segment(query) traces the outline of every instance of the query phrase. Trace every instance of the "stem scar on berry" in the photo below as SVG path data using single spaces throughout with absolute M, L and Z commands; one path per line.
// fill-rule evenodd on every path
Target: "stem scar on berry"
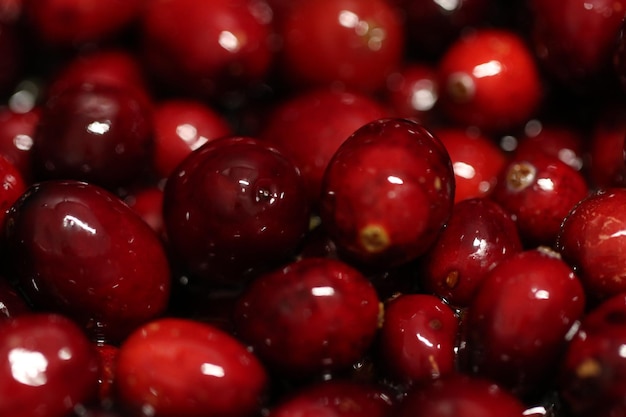
M 536 168 L 530 162 L 520 162 L 512 165 L 507 172 L 506 179 L 508 188 L 513 191 L 521 191 L 533 183 L 536 175 Z
M 383 251 L 389 247 L 390 243 L 389 236 L 384 226 L 377 224 L 369 224 L 360 229 L 360 242 L 362 246 L 367 252 L 374 253 L 378 253 Z

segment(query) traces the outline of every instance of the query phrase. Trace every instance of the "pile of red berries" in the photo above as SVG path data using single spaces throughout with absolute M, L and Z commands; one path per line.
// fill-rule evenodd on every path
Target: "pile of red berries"
M 626 0 L 0 0 L 0 416 L 23 417 L 617 417 L 626 415 Z

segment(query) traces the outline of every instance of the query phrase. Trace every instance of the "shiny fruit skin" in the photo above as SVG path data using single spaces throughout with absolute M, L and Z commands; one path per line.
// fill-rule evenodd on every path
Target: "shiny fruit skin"
M 501 262 L 486 276 L 469 308 L 465 323 L 467 327 L 466 348 L 468 362 L 466 369 L 475 374 L 488 378 L 522 396 L 534 395 L 541 391 L 555 374 L 558 362 L 565 349 L 567 341 L 566 336 L 571 328 L 584 312 L 586 297 L 581 283 L 570 267 L 554 252 L 548 249 L 535 249 L 521 252 Z
M 97 354 L 86 336 L 76 324 L 63 315 L 41 314 L 28 314 L 0 322 L 0 367 L 2 374 L 0 378 L 0 414 L 4 416 L 21 417 L 66 417 L 74 407 L 91 402 L 96 398 L 98 375 L 98 361 Z
M 0 228 L 3 223 L 9 209 L 18 199 L 23 194 L 27 187 L 27 185 L 21 173 L 16 166 L 3 156 L 0 156 Z
M 169 297 L 170 281 L 169 263 L 161 242 L 152 229 L 119 198 L 97 186 L 75 181 L 49 181 L 32 185 L 11 208 L 5 222 L 3 236 L 8 256 L 9 275 L 37 309 L 50 310 L 66 314 L 81 324 L 94 340 L 119 341 L 138 325 L 163 313 Z
M 461 201 L 455 204 L 451 218 L 430 250 L 421 260 L 421 284 L 424 289 L 442 298 L 451 305 L 462 308 L 470 305 L 483 280 L 491 269 L 504 260 L 524 250 L 515 222 L 510 214 L 492 200 L 485 198 L 474 198 Z
M 601 300 L 617 294 L 626 290 L 626 270 L 623 260 L 626 255 L 625 243 L 626 235 L 626 219 L 623 208 L 626 203 L 626 190 L 621 188 L 607 188 L 589 196 L 576 205 L 563 222 L 557 240 L 556 247 L 566 261 L 574 267 L 583 284 L 590 299 Z
M 433 243 L 451 214 L 454 198 L 454 175 L 450 158 L 443 144 L 424 126 L 406 119 L 382 119 L 364 125 L 343 143 L 330 162 L 323 181 L 320 214 L 324 226 L 340 251 L 351 259 L 363 264 L 383 268 L 408 262 L 423 254 Z
M 168 178 L 164 192 L 163 219 L 174 256 L 186 273 L 195 278 L 220 285 L 239 284 L 260 267 L 268 268 L 284 261 L 294 253 L 309 227 L 309 206 L 305 196 L 301 175 L 295 165 L 280 152 L 259 140 L 249 137 L 229 136 L 209 142 L 188 156 Z
M 247 417 L 259 412 L 265 397 L 268 381 L 267 373 L 258 359 L 235 338 L 211 325 L 187 319 L 173 318 L 162 318 L 138 327 L 122 344 L 117 354 L 116 381 L 115 385 L 116 399 L 129 416 L 180 417 Z
M 304 379 L 330 372 L 344 370 L 360 359 L 371 345 L 378 327 L 379 313 L 379 298 L 372 284 L 357 270 L 342 261 L 313 257 L 290 263 L 278 270 L 259 276 L 246 288 L 235 306 L 234 319 L 236 334 L 252 346 L 256 354 L 274 371 L 295 379 Z
M 459 320 L 452 308 L 439 298 L 433 295 L 423 294 L 402 294 L 386 302 L 384 320 L 380 333 L 381 366 L 386 374 L 395 381 L 408 385 L 420 383 L 445 376 L 454 372 L 456 367 L 456 357 L 455 350 Z

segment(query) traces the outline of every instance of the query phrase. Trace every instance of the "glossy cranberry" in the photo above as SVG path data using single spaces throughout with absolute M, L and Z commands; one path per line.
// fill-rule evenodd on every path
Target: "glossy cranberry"
M 136 329 L 122 344 L 118 353 L 115 384 L 117 400 L 123 409 L 127 410 L 129 416 L 181 417 L 196 416 L 245 417 L 255 415 L 260 411 L 268 385 L 268 375 L 258 359 L 237 340 L 228 334 L 210 325 L 186 319 L 162 318 Z
M 464 200 L 456 203 L 449 221 L 433 246 L 422 259 L 422 277 L 420 281 L 424 289 L 444 299 L 453 306 L 466 307 L 470 304 L 487 273 L 502 261 L 521 251 L 523 247 L 513 217 L 498 204 L 486 198 L 478 198 Z
M 517 224 L 521 238 L 526 247 L 541 245 L 554 246 L 562 221 L 574 206 L 588 194 L 588 186 L 582 174 L 556 157 L 543 153 L 538 152 L 531 155 L 523 155 L 510 159 L 498 178 L 498 182 L 491 196 L 499 204 L 513 215 Z
M 61 312 L 76 320 L 96 339 L 119 341 L 137 326 L 163 312 L 169 296 L 170 278 L 168 262 L 160 240 L 145 222 L 117 197 L 94 185 L 71 181 L 51 181 L 32 185 L 10 210 L 5 222 L 4 237 L 11 275 L 36 308 Z
M 411 118 L 421 123 L 429 125 L 436 123 L 439 117 L 439 109 L 437 105 L 439 97 L 439 82 L 435 65 L 419 62 L 409 62 L 402 66 L 388 77 L 384 94 L 384 101 L 388 103 L 397 117 Z
M 521 417 L 525 409 L 523 403 L 516 397 L 490 380 L 461 374 L 454 374 L 447 377 L 437 379 L 428 384 L 417 386 L 403 399 L 397 417 L 500 417 L 504 416 Z
M 562 361 L 559 376 L 559 387 L 561 395 L 574 416 L 600 416 L 604 417 L 621 415 L 626 412 L 625 394 L 626 390 L 626 360 L 623 354 L 623 347 L 626 343 L 626 299 L 624 294 L 618 294 L 606 300 L 592 310 L 583 319 L 578 331 L 571 341 Z
M 373 286 L 360 272 L 344 262 L 323 258 L 308 258 L 288 264 L 277 270 L 260 276 L 247 287 L 235 306 L 234 315 L 235 330 L 239 337 L 251 345 L 255 352 L 272 370 L 295 379 L 304 379 L 321 374 L 345 369 L 361 358 L 372 343 L 378 327 L 379 315 L 379 299 Z
M 109 189 L 130 184 L 142 173 L 149 160 L 149 152 L 151 144 L 151 119 L 150 110 L 142 99 L 128 90 L 112 87 L 84 85 L 64 92 L 49 99 L 43 108 L 33 147 L 33 155 L 36 174 L 38 179 L 67 179 L 87 181 Z
M 353 0 L 307 0 L 295 5 L 279 30 L 283 40 L 281 65 L 284 76 L 297 86 L 328 86 L 337 85 L 366 92 L 373 92 L 384 88 L 387 76 L 397 69 L 402 60 L 404 44 L 403 26 L 399 15 L 389 2 L 382 0 L 357 1 Z
M 154 143 L 153 164 L 156 172 L 160 177 L 165 178 L 169 176 L 180 162 L 193 151 L 197 149 L 210 140 L 232 134 L 233 130 L 223 115 L 216 110 L 202 102 L 188 99 L 169 99 L 158 102 L 155 107 L 153 114 Z
M 143 5 L 143 0 L 130 0 L 122 2 L 116 2 L 93 0 L 23 0 L 23 12 L 30 30 L 36 34 L 39 42 L 48 45 L 73 48 L 90 43 L 101 43 L 118 34 L 129 26 L 138 15 Z
M 28 314 L 6 321 L 0 322 L 0 414 L 4 416 L 27 417 L 66 417 L 73 407 L 92 401 L 97 389 L 98 363 L 97 355 L 84 334 L 73 322 L 62 316 L 50 314 Z
M 578 171 L 582 170 L 587 148 L 583 134 L 580 129 L 560 123 L 542 123 L 538 120 L 533 120 L 526 124 L 523 135 L 520 139 L 514 151 L 516 159 L 520 159 L 538 152 L 543 152 L 559 158 L 560 160 Z
M 511 30 L 501 29 L 479 29 L 470 32 L 456 40 L 445 53 L 439 62 L 440 89 L 441 93 L 440 101 L 444 112 L 454 121 L 461 124 L 474 126 L 487 131 L 505 131 L 521 126 L 536 113 L 542 97 L 542 84 L 533 55 L 521 36 Z
M 132 192 L 124 198 L 124 202 L 134 211 L 153 229 L 156 234 L 166 241 L 166 235 L 163 217 L 163 205 L 164 193 L 162 188 L 157 186 L 146 186 Z
M 466 339 L 467 369 L 471 372 L 490 379 L 509 388 L 520 395 L 535 394 L 548 386 L 555 373 L 558 362 L 566 346 L 566 337 L 575 321 L 582 317 L 585 306 L 585 294 L 581 283 L 572 270 L 555 252 L 544 248 L 524 251 L 502 261 L 492 269 L 484 279 L 469 307 L 465 324 L 467 328 Z
M 157 0 L 148 3 L 142 16 L 140 28 L 142 58 L 147 71 L 156 81 L 158 87 L 168 86 L 173 90 L 197 96 L 214 98 L 232 90 L 243 89 L 264 79 L 273 60 L 273 51 L 269 37 L 271 29 L 271 10 L 264 1 L 252 0 L 238 0 L 225 2 L 221 0 L 177 0 L 173 1 Z
M 0 155 L 0 226 L 2 225 L 9 209 L 26 190 L 27 185 L 17 168 L 9 161 Z
M 330 162 L 324 177 L 320 214 L 323 224 L 341 252 L 361 263 L 385 267 L 402 264 L 414 259 L 425 252 L 434 242 L 451 213 L 454 200 L 454 175 L 450 159 L 442 143 L 424 126 L 405 119 L 384 119 L 369 123 L 360 128 L 343 143 Z
M 361 93 L 338 91 L 323 88 L 300 93 L 285 100 L 272 110 L 260 135 L 263 140 L 279 149 L 299 167 L 303 177 L 309 201 L 314 207 L 319 204 L 322 178 L 329 161 L 342 143 L 355 131 L 363 125 L 386 116 L 388 112 L 377 101 Z
M 306 386 L 285 398 L 278 404 L 269 409 L 268 417 L 326 416 L 331 417 L 392 417 L 397 403 L 390 392 L 384 388 L 373 384 L 366 384 L 344 380 L 331 380 Z
M 600 189 L 611 187 L 621 187 L 626 185 L 626 169 L 624 155 L 626 132 L 626 108 L 620 107 L 609 107 L 602 110 L 593 123 L 591 130 L 588 149 L 588 174 L 591 185 L 595 188 Z
M 459 321 L 452 309 L 438 297 L 425 294 L 404 294 L 393 298 L 385 304 L 384 322 L 380 332 L 381 367 L 385 373 L 394 380 L 404 384 L 420 383 L 445 376 L 455 371 L 456 361 L 455 350 Z
M 487 196 L 491 194 L 507 161 L 505 154 L 492 139 L 484 135 L 474 133 L 467 129 L 444 127 L 433 131 L 442 142 L 446 148 L 452 162 L 455 178 L 455 202 L 470 198 L 478 198 Z
M 163 217 L 168 238 L 176 257 L 190 276 L 222 284 L 238 283 L 249 271 L 263 267 L 267 268 L 283 261 L 295 252 L 309 225 L 309 209 L 304 192 L 302 178 L 293 163 L 279 152 L 261 141 L 247 137 L 231 136 L 209 142 L 186 158 L 169 177 L 165 188 Z
M 145 100 L 149 101 L 147 87 L 143 74 L 143 69 L 139 60 L 132 52 L 124 49 L 112 49 L 106 48 L 74 55 L 49 77 L 48 84 L 45 94 L 48 99 L 54 97 L 69 89 L 84 86 L 88 87 L 103 86 L 133 90 L 140 95 L 146 96 Z
M 560 230 L 557 241 L 557 248 L 565 260 L 575 268 L 583 283 L 588 294 L 594 299 L 603 299 L 626 290 L 626 269 L 623 264 L 626 234 L 626 219 L 623 208 L 626 203 L 626 189 L 616 188 L 595 193 L 587 197 L 574 208 L 565 219 Z
M 464 32 L 473 28 L 483 26 L 497 2 L 489 0 L 463 0 L 448 2 L 433 0 L 393 0 L 403 11 L 405 15 L 408 46 L 411 53 L 415 55 L 437 58 Z
M 25 300 L 4 276 L 0 276 L 0 321 L 7 319 L 11 319 L 17 316 L 30 312 L 31 310 Z
M 32 149 L 34 141 L 36 129 L 39 123 L 41 112 L 39 106 L 28 111 L 21 113 L 14 111 L 9 107 L 0 108 L 0 154 L 10 161 L 20 172 L 23 178 L 26 182 L 30 183 L 33 177 L 32 160 Z
M 626 13 L 626 0 L 599 0 L 590 3 L 584 0 L 549 1 L 541 0 L 534 0 L 527 3 L 531 13 L 530 30 L 535 52 L 543 68 L 555 79 L 576 90 L 588 85 L 591 80 L 605 82 L 611 74 L 611 60 L 621 23 Z

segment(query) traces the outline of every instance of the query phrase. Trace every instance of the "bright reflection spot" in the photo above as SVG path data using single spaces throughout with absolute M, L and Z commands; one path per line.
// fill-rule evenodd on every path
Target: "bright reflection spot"
M 553 191 L 554 189 L 554 184 L 552 180 L 548 178 L 541 178 L 537 180 L 537 185 L 544 191 Z
M 87 130 L 91 133 L 95 134 L 102 135 L 106 133 L 110 130 L 110 122 L 108 121 L 103 122 L 95 121 L 94 121 L 87 126 Z
M 438 97 L 434 90 L 432 83 L 428 82 L 422 86 L 417 84 L 411 96 L 411 106 L 415 109 L 421 111 L 426 111 L 432 109 L 437 101 Z
M 626 346 L 625 344 L 621 344 L 618 351 L 619 356 L 623 358 L 626 358 Z
M 532 416 L 536 414 L 539 415 L 546 415 L 547 411 L 544 406 L 535 406 L 537 407 L 533 407 L 526 409 L 523 413 L 523 415 L 530 415 Z
M 584 1 L 583 6 L 586 10 L 592 10 L 594 6 L 592 5 L 594 4 L 590 3 L 585 2 Z
M 502 64 L 498 61 L 492 60 L 485 63 L 475 66 L 472 72 L 473 76 L 477 78 L 492 76 L 496 75 L 500 73 L 502 69 Z
M 80 228 L 90 234 L 95 235 L 97 231 L 95 228 L 91 227 L 86 223 L 75 217 L 70 215 L 66 215 L 63 219 L 63 227 L 74 227 L 76 226 Z
M 72 358 L 72 353 L 70 349 L 66 348 L 63 348 L 59 350 L 57 354 L 59 359 L 64 360 L 68 360 Z
M 241 47 L 241 43 L 239 39 L 232 32 L 228 31 L 222 31 L 219 35 L 218 42 L 221 47 L 230 52 L 237 52 Z
M 456 10 L 459 6 L 460 4 L 460 0 L 435 0 L 433 1 L 443 9 L 447 11 L 452 11 Z
M 17 134 L 13 139 L 13 143 L 18 150 L 26 151 L 30 150 L 33 145 L 33 140 L 31 136 L 24 134 Z
M 429 347 L 433 347 L 434 346 L 432 342 L 425 337 L 418 333 L 416 336 L 418 340 Z
M 466 179 L 470 179 L 474 178 L 475 174 L 475 169 L 470 165 L 463 162 L 458 161 L 453 164 L 453 169 L 454 173 L 458 176 Z
M 535 290 L 537 291 L 533 291 L 536 299 L 539 299 L 546 300 L 550 299 L 550 295 L 548 291 L 544 290 Z
M 203 363 L 201 366 L 201 370 L 202 374 L 209 376 L 219 377 L 223 377 L 225 376 L 225 372 L 223 368 L 223 367 L 213 364 L 207 363 Z
M 486 255 L 488 245 L 486 239 L 474 238 L 473 242 L 472 243 L 473 247 L 476 248 L 476 255 L 482 257 Z
M 324 286 L 320 287 L 313 287 L 311 290 L 312 295 L 317 296 L 331 296 L 335 294 L 335 292 L 333 288 L 328 286 Z
M 195 141 L 197 136 L 197 130 L 195 126 L 188 124 L 181 124 L 176 127 L 176 134 L 184 141 L 189 143 Z
M 15 348 L 10 351 L 8 357 L 10 364 L 12 376 L 17 381 L 23 384 L 36 387 L 46 384 L 47 380 L 46 372 L 48 364 L 48 362 L 44 355 L 40 352 L 31 351 L 20 348 Z
M 394 176 L 388 176 L 387 179 L 388 182 L 392 184 L 402 185 L 403 184 L 403 180 L 401 178 Z
M 360 20 L 357 14 L 353 12 L 347 10 L 343 10 L 339 12 L 338 20 L 340 24 L 344 27 L 349 28 L 354 28 L 358 25 Z

